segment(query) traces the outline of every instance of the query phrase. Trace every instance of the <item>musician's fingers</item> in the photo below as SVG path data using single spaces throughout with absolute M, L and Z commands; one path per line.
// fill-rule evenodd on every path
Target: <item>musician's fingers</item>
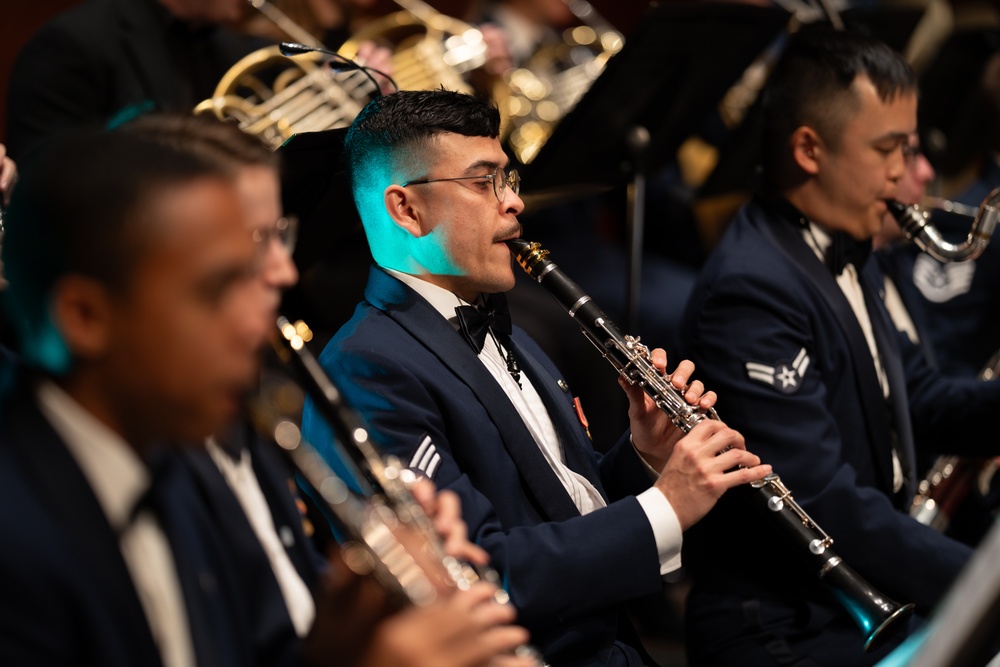
M 502 655 L 494 658 L 488 663 L 488 667 L 536 667 L 538 663 L 537 658 L 527 657 L 519 657 L 512 655 Z
M 437 494 L 437 514 L 434 518 L 435 529 L 443 541 L 445 552 L 451 556 L 478 565 L 486 565 L 489 561 L 489 556 L 487 552 L 468 540 L 468 529 L 466 524 L 461 518 L 461 504 L 459 496 L 453 492 L 446 489 Z
M 432 481 L 421 475 L 417 477 L 414 481 L 408 483 L 407 487 L 426 515 L 433 518 L 438 512 L 438 499 L 435 485 Z
M 650 352 L 650 356 L 653 366 L 662 374 L 666 372 L 667 356 L 665 350 L 661 348 L 655 348 Z
M 703 382 L 696 380 L 687 387 L 683 396 L 685 401 L 691 405 L 697 405 L 705 389 Z
M 723 485 L 727 488 L 731 488 L 763 479 L 772 473 L 772 467 L 766 463 L 760 465 L 736 469 L 728 472 L 723 475 Z
M 717 394 L 713 391 L 705 392 L 698 401 L 698 406 L 703 409 L 707 410 L 715 406 L 717 399 Z
M 726 471 L 738 466 L 751 467 L 761 464 L 759 457 L 745 450 L 733 448 L 719 454 L 711 461 L 718 471 Z
M 695 367 L 693 361 L 683 359 L 671 375 L 671 384 L 677 389 L 683 391 L 686 387 L 690 379 L 694 372 Z

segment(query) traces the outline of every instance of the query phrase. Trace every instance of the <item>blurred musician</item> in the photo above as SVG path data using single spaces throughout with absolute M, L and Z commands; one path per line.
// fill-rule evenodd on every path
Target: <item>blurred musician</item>
M 258 571 L 243 578 L 253 582 L 255 654 L 266 658 L 267 664 L 291 664 L 303 649 L 314 664 L 326 664 L 332 654 L 343 665 L 403 665 L 408 660 L 424 661 L 429 665 L 475 666 L 526 640 L 521 629 L 501 626 L 514 612 L 484 602 L 491 585 L 424 612 L 404 612 L 400 618 L 384 622 L 391 602 L 372 580 L 357 580 L 333 552 L 333 570 L 302 531 L 302 516 L 290 493 L 292 474 L 271 445 L 264 443 L 244 417 L 217 431 L 203 448 L 189 448 L 181 454 L 203 494 L 217 532 L 228 545 L 244 547 L 233 557 L 245 570 L 256 564 Z M 294 221 L 282 216 L 278 157 L 260 140 L 237 129 L 235 125 L 200 116 L 142 116 L 120 130 L 203 159 L 228 173 L 238 190 L 247 226 L 257 245 L 260 278 L 272 302 L 299 278 L 291 256 L 295 240 Z M 467 541 L 456 494 L 444 490 L 436 498 L 431 483 L 425 480 L 416 494 L 438 526 L 450 556 L 485 565 L 487 554 Z M 304 649 L 296 637 L 305 639 Z M 512 667 L 522 663 L 510 659 Z
M 121 114 L 126 116 L 148 110 L 191 111 L 198 102 L 210 97 L 221 77 L 238 59 L 269 42 L 231 32 L 222 25 L 240 19 L 246 9 L 245 0 L 95 0 L 82 3 L 45 24 L 25 45 L 15 61 L 9 84 L 7 138 L 11 155 L 19 160 L 36 141 L 57 130 L 82 124 L 101 125 Z
M 9 205 L 12 191 L 17 178 L 17 168 L 15 162 L 7 155 L 6 146 L 0 142 L 0 207 L 5 208 Z

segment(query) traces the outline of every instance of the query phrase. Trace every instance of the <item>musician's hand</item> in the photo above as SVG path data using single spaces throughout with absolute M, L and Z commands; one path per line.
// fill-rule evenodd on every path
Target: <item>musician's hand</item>
M 772 472 L 770 465 L 760 465 L 760 458 L 746 451 L 743 436 L 720 421 L 705 419 L 694 427 L 689 434 L 676 443 L 671 456 L 654 485 L 664 494 L 675 511 L 682 530 L 686 530 L 699 520 L 710 510 L 725 491 L 735 486 L 761 479 Z
M 461 504 L 458 495 L 448 489 L 437 492 L 433 483 L 424 477 L 410 485 L 411 492 L 426 514 L 433 520 L 435 529 L 442 540 L 447 554 L 461 560 L 477 565 L 484 566 L 489 562 L 489 556 L 485 550 L 469 542 L 467 526 L 461 517 Z
M 359 44 L 355 60 L 359 64 L 378 70 L 391 77 L 395 77 L 394 65 L 392 59 L 392 51 L 387 48 L 378 45 L 374 42 L 365 40 Z M 388 94 L 394 91 L 393 86 L 383 77 L 373 73 L 382 93 Z
M 633 443 L 649 465 L 657 471 L 661 471 L 669 458 L 674 446 L 684 435 L 682 431 L 674 426 L 668 417 L 645 392 L 640 386 L 631 384 L 619 377 L 619 383 L 625 391 L 629 399 L 629 417 Z M 688 385 L 687 383 L 694 371 L 694 365 L 691 361 L 683 360 L 671 376 L 671 385 L 681 393 L 686 402 L 706 410 L 714 406 L 717 398 L 715 392 L 705 392 L 703 383 L 697 380 Z M 666 370 L 667 358 L 664 350 L 656 347 L 650 354 L 653 365 L 663 375 Z
M 492 598 L 497 588 L 480 582 L 467 591 L 458 591 L 449 597 L 422 608 L 409 608 L 387 619 L 379 625 L 364 659 L 361 663 L 362 667 L 484 667 L 491 665 L 510 667 L 529 667 L 532 663 L 505 657 L 505 662 L 491 662 L 528 641 L 528 633 L 523 628 L 509 624 L 516 618 L 513 606 L 497 604 Z
M 399 601 L 390 599 L 385 588 L 374 577 L 357 575 L 349 569 L 342 559 L 339 547 L 334 547 L 329 554 L 330 566 L 321 576 L 316 596 L 316 617 L 311 630 L 303 644 L 303 662 L 311 667 L 321 667 L 337 665 L 358 665 L 363 654 L 367 652 L 377 625 L 387 616 L 399 608 Z
M 6 155 L 6 149 L 4 145 L 0 143 L 0 199 L 5 207 L 10 204 L 10 196 L 17 177 L 17 170 L 16 165 L 13 160 Z

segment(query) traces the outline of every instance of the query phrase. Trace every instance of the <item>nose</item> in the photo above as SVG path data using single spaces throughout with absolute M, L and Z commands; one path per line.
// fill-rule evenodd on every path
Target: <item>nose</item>
M 262 279 L 267 286 L 278 290 L 283 290 L 291 287 L 297 282 L 298 276 L 297 269 L 292 259 L 291 254 L 278 238 L 271 238 L 269 242 L 267 253 L 262 271 Z
M 887 179 L 895 183 L 899 181 L 906 171 L 906 162 L 902 145 L 892 152 L 887 165 Z
M 524 209 L 524 203 L 518 194 L 514 192 L 512 188 L 506 187 L 504 195 L 504 199 L 501 203 L 501 208 L 505 214 L 519 215 Z

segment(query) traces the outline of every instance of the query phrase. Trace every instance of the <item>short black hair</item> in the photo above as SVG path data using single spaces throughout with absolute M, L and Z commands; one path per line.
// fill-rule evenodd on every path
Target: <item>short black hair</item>
M 442 133 L 453 133 L 471 137 L 486 137 L 495 138 L 499 136 L 500 118 L 497 108 L 482 98 L 442 89 L 426 91 L 401 91 L 373 99 L 362 110 L 349 128 L 345 140 L 345 162 L 353 183 L 370 161 L 396 157 L 399 151 L 409 151 L 420 147 L 422 143 Z
M 152 113 L 140 116 L 120 126 L 116 131 L 136 136 L 164 145 L 182 152 L 188 152 L 218 166 L 236 171 L 243 167 L 256 166 L 280 170 L 280 154 L 274 151 L 260 138 L 242 130 L 233 122 L 221 120 L 209 115 L 197 115 L 189 113 Z
M 223 170 L 205 160 L 138 136 L 104 131 L 82 131 L 59 136 L 22 165 L 22 175 L 6 216 L 2 253 L 3 270 L 9 284 L 3 298 L 8 318 L 18 331 L 21 351 L 29 363 L 57 372 L 67 371 L 65 353 L 35 349 L 59 337 L 53 330 L 49 314 L 51 291 L 61 278 L 73 274 L 89 276 L 117 293 L 126 290 L 135 267 L 142 261 L 154 237 L 145 224 L 144 208 L 160 190 L 207 177 L 227 178 Z M 47 358 L 50 353 L 60 359 Z
M 852 110 L 856 110 L 858 102 L 851 87 L 859 75 L 864 75 L 871 81 L 883 103 L 900 94 L 915 93 L 917 89 L 916 75 L 900 54 L 876 39 L 856 33 L 825 28 L 805 28 L 791 37 L 767 84 L 763 100 L 764 121 L 763 150 L 765 171 L 772 171 L 787 153 L 787 141 L 797 128 L 806 125 L 816 130 L 829 145 L 837 147 L 845 124 Z

